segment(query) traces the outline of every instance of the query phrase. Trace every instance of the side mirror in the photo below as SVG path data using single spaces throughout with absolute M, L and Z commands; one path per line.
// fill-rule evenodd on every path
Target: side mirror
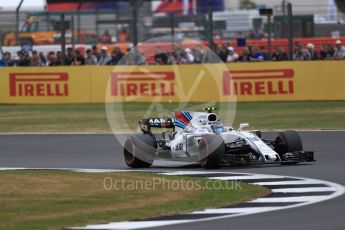
M 244 127 L 245 128 L 249 127 L 249 123 L 241 123 L 238 130 L 240 133 Z

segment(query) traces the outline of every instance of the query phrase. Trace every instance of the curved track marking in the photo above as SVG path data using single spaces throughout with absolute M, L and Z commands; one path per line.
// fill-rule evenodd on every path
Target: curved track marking
M 272 193 L 265 197 L 255 199 L 244 203 L 221 208 L 207 209 L 184 214 L 152 218 L 142 221 L 132 221 L 114 222 L 106 224 L 94 225 L 90 225 L 83 227 L 79 227 L 65 228 L 74 230 L 81 229 L 85 230 L 98 229 L 108 230 L 123 229 L 138 229 L 188 223 L 198 221 L 205 221 L 253 214 L 292 208 L 304 206 L 332 199 L 344 194 L 345 189 L 342 185 L 327 181 L 307 178 L 286 176 L 261 174 L 242 173 L 211 171 L 176 171 L 172 172 L 149 170 L 123 170 L 101 169 L 81 169 L 51 168 L 34 168 L 44 170 L 66 170 L 78 172 L 92 173 L 115 172 L 133 172 L 137 171 L 146 172 L 152 172 L 164 175 L 187 176 L 193 176 L 219 180 L 235 180 L 242 181 L 246 183 L 265 186 L 271 189 Z M 33 169 L 33 168 L 0 168 L 0 170 L 14 170 Z

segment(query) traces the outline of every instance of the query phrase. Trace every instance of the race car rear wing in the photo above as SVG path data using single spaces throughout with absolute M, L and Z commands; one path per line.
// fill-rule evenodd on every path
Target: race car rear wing
M 175 128 L 174 121 L 176 119 L 172 118 L 146 118 L 139 121 L 139 124 L 140 128 L 143 132 L 144 133 L 149 133 L 152 127 L 153 128 Z

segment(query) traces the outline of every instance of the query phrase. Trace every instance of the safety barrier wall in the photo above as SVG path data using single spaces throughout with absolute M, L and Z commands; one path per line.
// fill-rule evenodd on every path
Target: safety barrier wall
M 345 100 L 345 76 L 344 69 L 345 61 L 315 61 L 311 62 L 285 62 L 220 64 L 165 66 L 97 66 L 67 67 L 34 67 L 0 68 L 0 103 L 5 104 L 11 103 L 16 104 L 29 103 L 33 104 L 44 103 L 96 103 L 130 101 L 155 102 L 203 102 L 250 101 L 287 101 L 310 100 Z

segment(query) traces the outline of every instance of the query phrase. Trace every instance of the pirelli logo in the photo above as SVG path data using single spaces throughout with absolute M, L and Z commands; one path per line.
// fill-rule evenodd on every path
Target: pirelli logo
M 113 72 L 111 79 L 111 95 L 114 96 L 169 96 L 175 96 L 175 86 L 174 79 L 175 81 L 175 76 L 174 72 Z
M 63 97 L 69 95 L 68 78 L 68 73 L 10 73 L 9 76 L 10 92 L 10 96 L 14 97 L 18 96 L 33 97 Z
M 271 69 L 269 70 L 252 70 L 230 71 L 223 71 L 223 91 L 224 95 L 279 95 L 294 94 L 294 69 Z

